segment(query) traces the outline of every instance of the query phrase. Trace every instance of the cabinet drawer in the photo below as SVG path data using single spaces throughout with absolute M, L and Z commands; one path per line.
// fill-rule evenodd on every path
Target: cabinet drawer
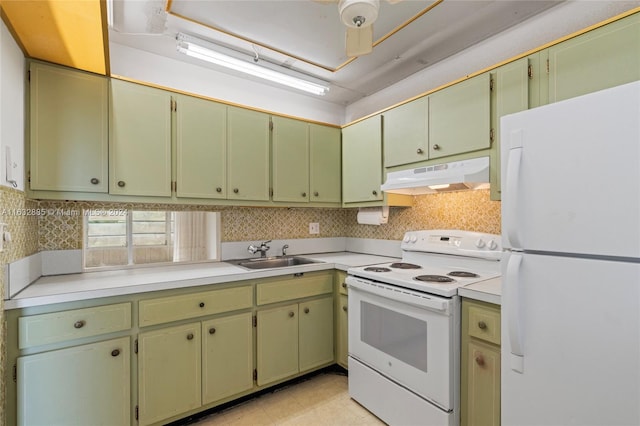
M 469 335 L 495 344 L 500 345 L 501 331 L 500 316 L 500 312 L 489 308 L 472 305 L 469 306 L 468 325 Z
M 252 286 L 241 286 L 237 287 L 177 296 L 173 296 L 140 301 L 139 306 L 139 325 L 142 327 L 169 322 L 242 309 L 252 307 Z
M 333 274 L 322 273 L 324 274 L 307 274 L 296 276 L 283 277 L 275 281 L 257 284 L 257 304 L 261 305 L 283 301 L 296 299 L 329 293 L 333 293 Z
M 131 329 L 131 303 L 117 304 L 29 316 L 19 318 L 19 349 L 55 343 Z

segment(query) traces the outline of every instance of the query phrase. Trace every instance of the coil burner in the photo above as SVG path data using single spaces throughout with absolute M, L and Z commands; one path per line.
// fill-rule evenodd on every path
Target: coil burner
M 466 278 L 475 278 L 479 277 L 479 275 L 475 273 L 464 271 L 453 271 L 447 274 L 448 276 Z
M 437 283 L 446 283 L 455 282 L 455 280 L 454 279 L 447 276 L 437 275 L 422 275 L 412 278 L 415 280 L 424 282 Z
M 421 266 L 415 264 L 403 262 L 395 262 L 397 263 L 393 263 L 389 266 L 392 268 L 401 269 L 421 269 Z
M 367 267 L 363 270 L 370 272 L 391 272 L 391 269 L 384 267 Z

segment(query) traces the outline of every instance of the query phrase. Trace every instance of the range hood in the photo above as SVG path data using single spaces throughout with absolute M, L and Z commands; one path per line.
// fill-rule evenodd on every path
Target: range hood
M 474 189 L 489 189 L 489 157 L 481 157 L 472 159 L 426 166 L 417 168 L 388 173 L 386 182 L 381 186 L 381 190 L 390 193 L 414 195 Z

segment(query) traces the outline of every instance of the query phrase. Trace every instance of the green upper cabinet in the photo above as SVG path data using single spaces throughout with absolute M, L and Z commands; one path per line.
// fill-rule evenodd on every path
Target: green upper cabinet
M 628 17 L 591 31 L 556 45 L 549 48 L 549 101 L 554 102 L 623 84 L 640 79 L 640 14 L 635 14 Z
M 222 199 L 226 198 L 227 192 L 226 177 L 227 115 L 227 109 L 226 105 L 187 96 L 177 96 L 176 121 L 177 132 L 176 149 L 177 186 L 175 194 L 179 197 Z
M 309 159 L 310 169 L 310 182 L 309 186 L 311 202 L 336 203 L 341 203 L 341 130 L 338 128 L 313 124 L 309 124 L 309 145 L 310 155 Z
M 485 149 L 491 147 L 490 122 L 490 109 L 491 99 L 490 77 L 489 73 L 484 73 L 429 95 L 429 158 L 439 158 L 457 154 Z
M 270 133 L 269 126 L 270 120 L 269 115 L 256 111 L 232 107 L 228 107 L 227 116 L 227 162 L 228 190 L 227 199 L 235 200 L 269 201 L 270 175 Z
M 426 96 L 387 111 L 383 113 L 384 167 L 392 167 L 427 160 L 429 156 L 428 140 L 429 136 L 428 127 L 428 98 Z
M 110 180 L 109 193 L 117 195 L 129 195 L 171 197 L 171 94 L 165 91 L 119 80 L 111 79 L 110 115 L 110 147 L 109 158 Z
M 273 201 L 282 202 L 309 202 L 309 126 L 307 122 L 275 116 L 271 118 L 273 123 L 272 143 Z
M 380 114 L 343 128 L 342 156 L 343 198 L 343 203 L 382 201 L 383 197 L 380 187 L 382 180 L 382 118 Z
M 30 62 L 30 170 L 31 176 L 30 189 L 35 190 L 95 192 L 107 193 L 108 189 L 108 79 L 104 77 L 60 67 Z

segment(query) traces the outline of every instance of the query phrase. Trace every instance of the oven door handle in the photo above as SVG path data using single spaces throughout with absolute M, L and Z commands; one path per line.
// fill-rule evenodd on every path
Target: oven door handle
M 346 280 L 347 285 L 351 289 L 368 293 L 387 299 L 393 300 L 415 306 L 419 308 L 426 309 L 443 313 L 449 313 L 450 300 L 398 287 L 394 287 L 383 284 L 348 276 Z

